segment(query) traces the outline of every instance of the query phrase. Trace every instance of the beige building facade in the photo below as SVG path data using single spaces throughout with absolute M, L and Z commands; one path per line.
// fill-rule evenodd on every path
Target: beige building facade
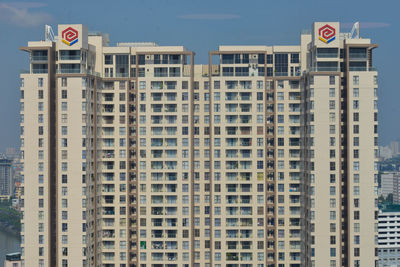
M 217 51 L 209 52 L 209 65 L 195 65 L 195 53 L 180 46 L 159 46 L 154 43 L 120 43 L 110 47 L 107 34 L 89 33 L 84 25 L 59 25 L 57 38 L 31 43 L 21 49 L 30 53 L 30 70 L 21 74 L 21 148 L 24 165 L 24 184 L 22 231 L 22 257 L 24 266 L 184 267 L 189 266 L 241 267 L 308 266 L 374 266 L 376 261 L 377 174 L 377 72 L 372 66 L 372 49 L 376 47 L 369 39 L 355 38 L 340 32 L 338 22 L 321 23 L 315 22 L 311 32 L 301 34 L 299 46 L 220 46 Z

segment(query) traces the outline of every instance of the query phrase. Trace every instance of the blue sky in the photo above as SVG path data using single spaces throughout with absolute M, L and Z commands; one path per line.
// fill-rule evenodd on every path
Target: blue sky
M 7 147 L 18 147 L 18 105 L 19 97 L 18 78 L 20 70 L 28 68 L 28 56 L 25 52 L 19 51 L 18 47 L 26 45 L 29 40 L 39 40 L 44 38 L 44 24 L 52 25 L 55 30 L 57 24 L 78 23 L 86 24 L 90 31 L 100 31 L 109 33 L 111 42 L 136 41 L 153 41 L 163 45 L 182 45 L 196 52 L 195 63 L 207 63 L 208 51 L 216 49 L 219 44 L 232 45 L 250 44 L 255 45 L 298 45 L 301 30 L 310 28 L 313 21 L 339 21 L 347 26 L 341 31 L 350 31 L 350 25 L 356 21 L 361 21 L 361 36 L 371 38 L 373 42 L 377 43 L 381 46 L 374 51 L 374 65 L 378 67 L 380 79 L 379 96 L 380 143 L 385 144 L 400 137 L 400 125 L 399 121 L 400 109 L 400 87 L 397 78 L 400 53 L 396 52 L 400 39 L 399 35 L 400 21 L 398 13 L 400 1 L 396 0 L 365 0 L 311 1 L 281 0 L 277 1 L 257 0 L 200 0 L 134 0 L 94 1 L 82 0 L 52 1 L 37 2 L 0 1 L 0 126 L 0 152 Z

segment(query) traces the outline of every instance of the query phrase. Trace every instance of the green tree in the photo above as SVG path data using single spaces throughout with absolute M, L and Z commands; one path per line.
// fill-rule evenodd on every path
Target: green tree
M 386 200 L 386 202 L 391 203 L 393 203 L 393 194 L 388 194 Z

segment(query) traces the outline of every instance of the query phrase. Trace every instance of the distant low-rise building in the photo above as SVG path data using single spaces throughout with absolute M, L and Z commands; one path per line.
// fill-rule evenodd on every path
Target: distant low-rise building
M 390 147 L 393 154 L 395 156 L 399 154 L 399 142 L 395 141 L 394 141 L 390 143 Z
M 381 195 L 386 198 L 389 194 L 393 194 L 393 203 L 398 204 L 400 203 L 400 172 L 392 172 L 388 173 L 385 173 L 381 175 Z
M 388 146 L 379 146 L 379 153 L 381 160 L 385 160 L 386 159 L 392 158 L 394 154 L 393 155 L 392 149 Z
M 378 216 L 378 247 L 379 263 L 379 267 L 395 267 L 400 266 L 400 212 L 381 212 Z

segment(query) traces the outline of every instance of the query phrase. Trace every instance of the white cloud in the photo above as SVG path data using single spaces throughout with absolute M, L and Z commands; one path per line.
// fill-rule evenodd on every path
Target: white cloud
M 4 2 L 0 4 L 0 20 L 9 24 L 15 25 L 19 27 L 32 27 L 42 25 L 52 20 L 53 18 L 51 15 L 45 12 L 35 12 L 30 10 L 30 9 L 43 7 L 47 4 L 36 2 Z
M 239 19 L 240 17 L 239 15 L 235 14 L 185 14 L 187 15 L 182 15 L 177 17 L 183 19 L 198 20 L 224 20 Z
M 360 28 L 363 29 L 371 29 L 382 28 L 391 26 L 391 24 L 382 22 L 360 22 Z M 343 23 L 340 25 L 344 28 L 352 28 L 354 23 Z

